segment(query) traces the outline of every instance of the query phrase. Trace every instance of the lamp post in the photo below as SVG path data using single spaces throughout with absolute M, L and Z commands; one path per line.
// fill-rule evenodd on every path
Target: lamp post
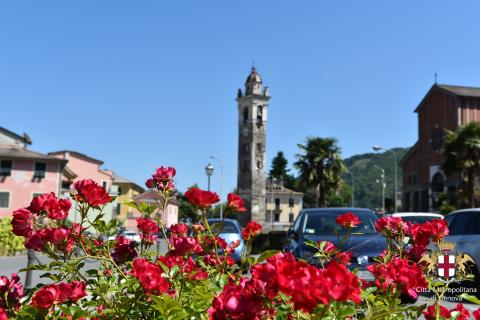
M 395 174 L 394 181 L 394 195 L 393 199 L 394 205 L 394 212 L 397 212 L 397 167 L 398 167 L 397 156 L 395 152 L 391 149 L 385 149 L 384 147 L 377 145 L 376 145 L 371 148 L 375 151 L 385 150 L 392 153 L 394 157 L 394 176 Z
M 353 209 L 354 206 L 354 193 L 355 189 L 354 188 L 354 176 L 353 172 L 347 171 L 346 173 L 350 175 L 351 177 L 351 187 L 352 191 L 351 198 L 351 205 Z
M 205 172 L 208 178 L 208 186 L 207 190 L 210 191 L 210 179 L 213 174 L 214 170 L 214 168 L 212 164 L 211 163 L 207 163 L 209 164 L 205 167 Z
M 382 188 L 382 208 L 384 214 L 385 212 L 385 189 L 386 185 L 385 182 L 385 178 L 384 169 L 377 165 L 373 165 L 381 171 L 381 180 L 378 180 L 375 182 L 379 183 L 380 181 Z
M 223 200 L 222 202 L 223 196 L 223 177 L 224 173 L 223 168 L 223 162 L 219 158 L 212 156 L 209 157 L 219 162 L 220 164 L 221 173 L 220 186 L 220 219 L 223 219 Z

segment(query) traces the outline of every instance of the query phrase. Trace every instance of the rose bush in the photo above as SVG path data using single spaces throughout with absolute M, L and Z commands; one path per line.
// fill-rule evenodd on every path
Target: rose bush
M 428 306 L 406 306 L 401 303 L 402 295 L 417 296 L 417 289 L 425 287 L 432 288 L 439 285 L 436 281 L 425 276 L 417 262 L 429 243 L 441 241 L 449 231 L 443 221 L 428 222 L 422 225 L 411 225 L 398 218 L 381 218 L 375 228 L 387 238 L 388 250 L 381 254 L 369 268 L 376 279 L 370 284 L 357 277 L 357 270 L 349 270 L 352 252 L 342 251 L 342 244 L 362 221 L 350 211 L 337 217 L 338 226 L 345 229 L 338 248 L 331 242 L 323 241 L 306 243 L 316 249 L 315 255 L 321 268 L 297 259 L 290 253 L 268 251 L 255 258 L 250 255 L 252 239 L 261 232 L 262 225 L 251 220 L 242 231 L 245 246 L 241 261 L 236 264 L 231 255 L 240 242 L 227 243 L 214 232 L 220 228 L 208 225 L 206 210 L 220 200 L 216 193 L 192 188 L 184 194 L 195 209 L 203 212 L 200 222 L 191 226 L 179 224 L 170 226 L 170 238 L 166 236 L 160 214 L 174 194 L 175 168 L 161 166 L 146 182 L 147 186 L 159 193 L 161 201 L 155 205 L 128 203 L 143 214 L 136 222 L 142 240 L 136 243 L 121 236 L 105 241 L 116 233 L 115 221 L 105 222 L 103 210 L 106 204 L 114 200 L 101 186 L 89 179 L 78 181 L 71 196 L 79 211 L 80 222 L 68 226 L 65 219 L 73 203 L 66 199 L 59 199 L 52 193 L 42 195 L 12 213 L 12 233 L 23 238 L 25 247 L 45 254 L 53 261 L 48 264 L 33 265 L 29 269 L 43 271 L 51 283 L 39 284 L 26 294 L 17 274 L 0 277 L 0 319 L 253 319 L 417 319 L 423 313 L 426 319 L 465 319 L 470 316 L 480 320 L 480 310 L 471 314 L 460 305 L 451 310 L 440 307 L 438 303 Z M 238 195 L 228 194 L 226 211 L 241 213 L 245 211 L 244 202 Z M 168 252 L 161 256 L 154 245 L 160 229 L 168 246 Z M 96 261 L 96 268 L 89 268 L 85 263 L 87 259 Z

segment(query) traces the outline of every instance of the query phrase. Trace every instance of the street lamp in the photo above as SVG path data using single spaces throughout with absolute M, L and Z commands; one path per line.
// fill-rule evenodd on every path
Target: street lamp
M 354 188 L 354 176 L 353 172 L 347 171 L 346 173 L 350 175 L 351 177 L 351 187 L 352 191 L 351 198 L 351 205 L 353 209 L 354 206 L 354 193 L 355 189 Z
M 224 173 L 223 168 L 223 162 L 219 158 L 212 156 L 209 157 L 219 162 L 220 164 L 221 171 L 220 190 L 220 201 L 220 219 L 223 219 L 223 201 L 222 203 L 223 195 L 223 177 Z
M 394 212 L 397 212 L 397 167 L 398 167 L 397 156 L 395 152 L 391 149 L 385 149 L 384 147 L 377 145 L 376 145 L 371 148 L 375 151 L 385 150 L 392 153 L 394 157 L 394 176 L 395 174 L 394 181 L 394 195 L 393 199 L 394 205 Z
M 209 164 L 205 167 L 205 172 L 208 178 L 208 186 L 207 190 L 210 191 L 210 179 L 213 174 L 214 170 L 214 168 L 212 164 L 211 163 L 207 163 Z
M 381 167 L 377 165 L 373 165 L 381 171 L 381 180 L 376 180 L 377 183 L 381 183 L 382 189 L 382 210 L 384 214 L 385 212 L 385 189 L 386 185 L 385 182 L 385 178 L 384 169 Z

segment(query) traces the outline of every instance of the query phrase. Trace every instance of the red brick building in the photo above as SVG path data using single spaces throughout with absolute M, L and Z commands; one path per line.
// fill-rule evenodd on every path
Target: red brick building
M 453 191 L 457 188 L 458 180 L 456 176 L 446 177 L 440 167 L 442 161 L 441 148 L 444 138 L 444 128 L 453 131 L 459 127 L 473 121 L 480 122 L 480 88 L 434 84 L 421 101 L 415 110 L 418 115 L 418 140 L 408 153 L 400 162 L 403 169 L 403 206 L 405 211 L 435 211 L 436 200 L 439 192 Z

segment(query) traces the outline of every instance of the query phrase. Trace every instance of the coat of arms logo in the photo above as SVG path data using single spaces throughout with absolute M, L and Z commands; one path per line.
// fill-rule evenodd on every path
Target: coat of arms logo
M 470 255 L 454 251 L 455 243 L 445 241 L 437 243 L 438 251 L 434 251 L 424 255 L 422 257 L 418 262 L 426 267 L 426 272 L 428 276 L 438 277 L 438 280 L 444 283 L 458 282 L 469 278 L 469 274 L 467 268 L 469 263 L 474 263 L 474 261 Z

